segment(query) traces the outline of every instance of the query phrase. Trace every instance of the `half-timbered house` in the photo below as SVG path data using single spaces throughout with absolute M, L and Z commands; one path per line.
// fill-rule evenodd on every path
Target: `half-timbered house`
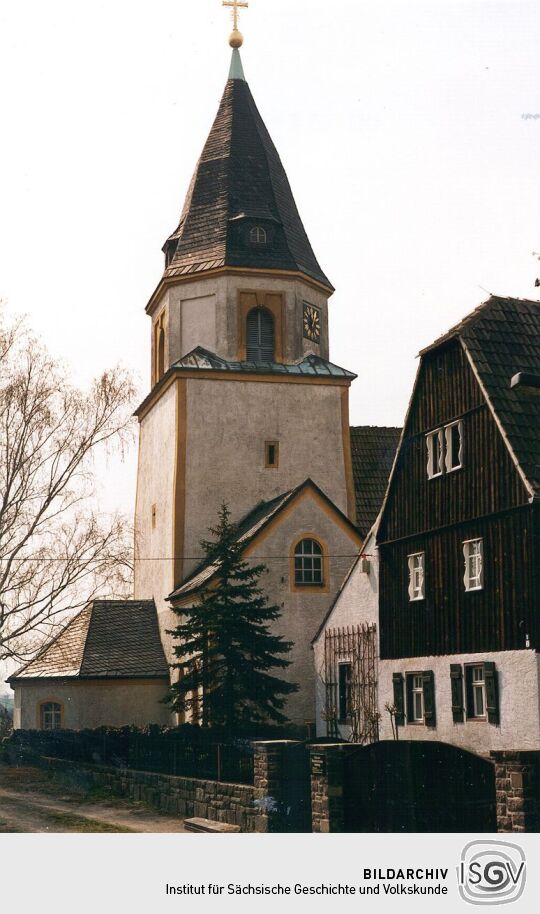
M 403 739 L 440 739 L 475 751 L 540 749 L 539 655 L 540 645 L 539 593 L 540 399 L 537 382 L 540 371 L 540 302 L 492 297 L 422 353 L 420 365 L 382 512 L 377 537 L 379 560 L 379 632 L 380 636 L 379 705 L 393 704 Z M 381 737 L 391 736 L 389 715 L 382 710 Z

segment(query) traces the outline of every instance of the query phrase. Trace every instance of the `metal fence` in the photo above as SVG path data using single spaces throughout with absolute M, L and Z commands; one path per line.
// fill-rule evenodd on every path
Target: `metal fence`
M 128 768 L 171 775 L 241 784 L 253 784 L 254 748 L 252 740 L 244 738 L 213 739 L 191 733 L 187 735 L 179 731 L 154 728 L 144 731 L 128 728 L 117 730 L 101 728 L 97 730 L 72 731 L 64 730 L 42 731 L 16 731 L 11 738 L 11 743 L 33 751 L 43 756 L 67 759 L 74 762 Z

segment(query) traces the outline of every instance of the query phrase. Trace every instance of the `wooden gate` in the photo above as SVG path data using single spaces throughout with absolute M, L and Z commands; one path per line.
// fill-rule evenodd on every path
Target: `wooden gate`
M 419 740 L 415 741 L 383 741 L 348 752 L 345 764 L 344 793 L 345 817 L 345 832 L 496 832 L 495 767 L 490 761 L 446 743 Z

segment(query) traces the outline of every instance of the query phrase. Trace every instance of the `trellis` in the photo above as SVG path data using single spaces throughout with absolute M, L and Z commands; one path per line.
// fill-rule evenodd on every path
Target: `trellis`
M 377 741 L 379 737 L 378 726 L 379 716 L 377 702 L 377 658 L 376 625 L 367 623 L 351 627 L 328 629 L 325 633 L 325 649 L 324 678 L 326 702 L 325 713 L 327 728 L 327 736 L 335 738 L 339 736 L 339 723 L 347 723 L 351 727 L 350 741 L 356 743 L 365 744 Z M 339 721 L 339 667 L 340 663 L 349 663 L 351 667 L 350 688 L 350 714 L 346 721 Z

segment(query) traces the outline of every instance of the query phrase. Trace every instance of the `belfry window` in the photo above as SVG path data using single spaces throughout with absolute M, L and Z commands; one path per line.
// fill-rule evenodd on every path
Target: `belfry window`
M 255 226 L 251 228 L 249 237 L 252 244 L 263 245 L 267 244 L 267 233 L 265 229 L 260 226 Z
M 272 314 L 265 308 L 258 307 L 251 310 L 247 315 L 246 336 L 247 345 L 246 350 L 247 361 L 258 363 L 272 363 L 274 360 L 274 322 Z

